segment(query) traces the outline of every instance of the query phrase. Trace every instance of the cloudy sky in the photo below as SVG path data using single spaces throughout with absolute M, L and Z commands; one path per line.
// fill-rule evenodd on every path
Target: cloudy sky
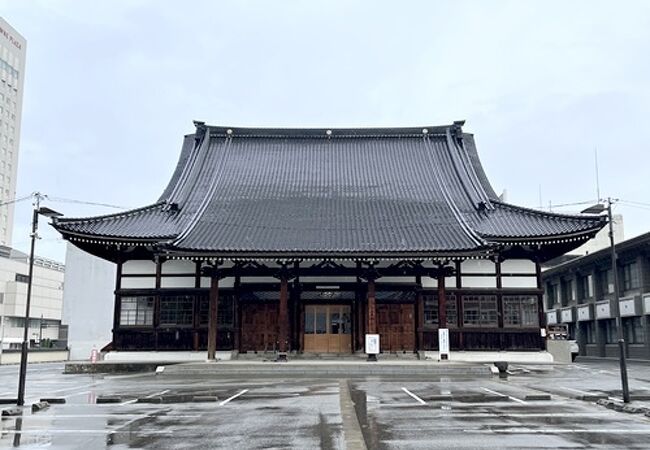
M 193 132 L 192 119 L 220 125 L 305 127 L 410 126 L 446 124 L 459 119 L 467 120 L 465 130 L 475 133 L 483 164 L 497 192 L 507 189 L 509 202 L 533 207 L 544 206 L 596 200 L 594 150 L 598 153 L 601 195 L 623 199 L 615 211 L 624 214 L 626 238 L 650 230 L 650 147 L 647 136 L 650 119 L 650 1 L 367 1 L 284 1 L 190 2 L 142 0 L 100 2 L 0 0 L 0 14 L 28 40 L 27 61 L 17 197 L 38 190 L 54 198 L 137 207 L 153 202 L 162 191 L 175 164 L 183 134 Z M 66 246 L 49 227 L 44 225 L 37 253 L 63 261 Z M 14 246 L 28 249 L 30 203 L 22 201 L 16 209 Z M 51 200 L 46 204 L 70 216 L 99 214 L 118 210 Z

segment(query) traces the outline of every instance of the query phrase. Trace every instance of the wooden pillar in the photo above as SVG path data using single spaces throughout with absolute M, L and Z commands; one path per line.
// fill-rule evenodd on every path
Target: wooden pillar
M 218 310 L 219 288 L 219 279 L 215 268 L 214 268 L 211 279 L 211 284 L 209 298 L 209 309 L 208 330 L 207 357 L 209 361 L 216 361 L 217 336 L 217 322 Z
M 117 261 L 116 273 L 114 303 L 113 333 L 113 337 L 112 342 L 113 346 L 113 350 L 119 350 L 117 345 L 118 341 L 118 330 L 120 326 L 121 306 L 121 298 L 118 293 L 121 288 L 122 266 L 122 261 Z
M 543 293 L 538 295 L 538 318 L 539 328 L 546 328 L 546 322 Z M 541 265 L 539 261 L 535 261 L 536 267 L 536 277 L 537 287 L 539 290 L 543 290 L 542 277 Z M 540 349 L 545 351 L 546 347 L 546 338 L 542 336 L 540 331 Z M 596 278 L 591 278 L 594 280 Z
M 376 305 L 375 282 L 372 278 L 368 282 L 367 305 L 367 334 L 377 334 L 376 311 Z
M 233 312 L 233 330 L 234 336 L 233 341 L 233 349 L 239 353 L 240 347 L 241 325 L 239 298 L 240 298 L 240 291 L 241 279 L 239 275 L 236 275 L 234 285 Z
M 417 274 L 416 279 L 416 294 L 415 317 L 415 339 L 416 343 L 415 347 L 416 351 L 424 350 L 423 347 L 423 329 L 424 323 L 423 319 L 424 313 L 424 303 L 423 299 L 422 290 L 421 276 Z
M 154 349 L 157 350 L 159 349 L 158 337 L 160 320 L 160 310 L 161 298 L 160 294 L 162 275 L 162 264 L 163 262 L 159 256 L 156 256 L 154 260 L 156 266 L 155 279 L 155 285 L 156 293 L 154 303 L 153 325 L 154 333 Z
M 367 334 L 377 334 L 376 302 L 375 285 L 375 280 L 372 278 L 368 279 L 367 304 Z M 368 354 L 368 361 L 377 361 L 377 355 L 373 354 Z M 380 349 L 382 344 L 380 340 Z
M 441 268 L 437 277 L 438 291 L 438 308 L 439 324 L 439 328 L 447 328 L 446 309 L 446 300 L 445 277 L 444 272 Z
M 506 337 L 504 327 L 504 311 L 502 291 L 501 259 L 497 258 L 495 260 L 496 279 L 497 295 L 497 326 L 499 330 L 499 350 L 504 351 L 506 348 Z
M 287 362 L 287 346 L 289 337 L 288 328 L 288 283 L 286 275 L 282 275 L 280 279 L 280 297 L 278 313 L 279 340 L 278 351 L 279 349 L 278 357 L 278 361 Z

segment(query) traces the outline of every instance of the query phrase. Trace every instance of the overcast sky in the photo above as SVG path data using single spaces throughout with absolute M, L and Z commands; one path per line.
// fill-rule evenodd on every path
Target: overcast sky
M 543 206 L 596 200 L 594 149 L 598 150 L 601 195 L 648 204 L 635 207 L 618 204 L 616 211 L 624 214 L 626 238 L 650 230 L 650 146 L 647 135 L 650 122 L 650 1 L 386 1 L 286 1 L 188 2 L 151 0 L 107 1 L 0 1 L 0 14 L 27 39 L 27 60 L 17 196 L 40 190 L 52 197 L 136 207 L 154 202 L 163 190 L 176 162 L 183 134 L 192 132 L 195 119 L 218 125 L 308 127 L 411 126 L 446 124 L 459 119 L 467 120 L 465 130 L 475 133 L 481 159 L 496 191 L 507 189 L 510 203 L 539 207 L 541 194 Z M 63 261 L 66 245 L 49 226 L 43 225 L 37 253 Z M 16 209 L 14 247 L 28 249 L 30 204 L 22 201 Z M 117 210 L 51 201 L 46 204 L 70 216 L 100 214 Z

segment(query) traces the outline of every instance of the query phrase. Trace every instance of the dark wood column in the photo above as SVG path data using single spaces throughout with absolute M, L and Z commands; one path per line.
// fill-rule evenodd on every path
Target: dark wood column
M 446 307 L 446 300 L 445 277 L 444 270 L 440 270 L 437 277 L 438 291 L 438 308 L 439 324 L 439 328 L 447 328 Z
M 207 348 L 207 357 L 209 361 L 216 361 L 217 336 L 217 324 L 218 310 L 219 288 L 219 278 L 215 267 L 212 272 L 209 299 L 208 339 Z
M 278 361 L 287 362 L 287 351 L 289 336 L 288 330 L 289 326 L 288 319 L 288 281 L 286 275 L 283 274 L 280 279 L 280 296 L 278 314 L 278 323 L 279 333 L 278 337 L 279 341 L 278 346 Z
M 543 294 L 540 293 L 538 296 L 538 314 L 539 328 L 546 328 L 546 318 L 544 304 L 544 299 Z M 537 288 L 543 291 L 542 273 L 541 269 L 541 265 L 539 261 L 535 261 L 536 269 L 536 274 Z M 540 330 L 540 349 L 545 351 L 546 347 L 546 338 L 542 336 Z M 595 272 L 592 277 L 593 282 L 595 283 Z M 595 285 L 593 288 L 595 289 Z
M 376 303 L 375 284 L 375 280 L 371 278 L 368 280 L 367 291 L 367 334 L 377 334 L 376 311 Z
M 114 313 L 112 335 L 113 333 L 113 338 L 112 342 L 114 350 L 119 350 L 117 345 L 118 341 L 117 336 L 120 325 L 121 307 L 121 298 L 118 294 L 118 292 L 121 288 L 122 268 L 122 261 L 117 261 L 116 274 L 115 286 L 114 299 Z
M 424 304 L 422 292 L 422 287 L 421 276 L 417 274 L 416 279 L 416 294 L 415 317 L 415 337 L 416 343 L 415 347 L 416 351 L 423 350 L 423 330 L 424 322 L 423 318 L 424 314 Z
M 153 326 L 154 330 L 154 347 L 157 351 L 159 347 L 158 339 L 159 341 L 158 331 L 160 323 L 160 311 L 161 299 L 160 292 L 162 281 L 162 265 L 164 260 L 158 256 L 155 256 L 154 261 L 156 267 L 155 272 L 155 284 L 156 294 L 154 300 Z

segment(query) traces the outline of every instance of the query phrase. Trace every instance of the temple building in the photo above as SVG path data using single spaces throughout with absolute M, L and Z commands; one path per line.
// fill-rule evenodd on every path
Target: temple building
M 57 218 L 52 225 L 78 248 L 116 264 L 112 350 L 206 350 L 210 359 L 218 349 L 236 352 L 273 352 L 281 358 L 294 353 L 363 353 L 365 334 L 379 334 L 381 352 L 413 352 L 438 349 L 438 328 L 448 328 L 451 350 L 542 350 L 544 317 L 540 264 L 586 242 L 606 224 L 600 216 L 554 214 L 500 202 L 481 167 L 472 134 L 462 132 L 463 122 L 422 128 L 332 129 L 265 129 L 210 126 L 197 121 L 195 133 L 185 136 L 177 167 L 159 199 L 148 206 L 116 214 L 84 218 Z

